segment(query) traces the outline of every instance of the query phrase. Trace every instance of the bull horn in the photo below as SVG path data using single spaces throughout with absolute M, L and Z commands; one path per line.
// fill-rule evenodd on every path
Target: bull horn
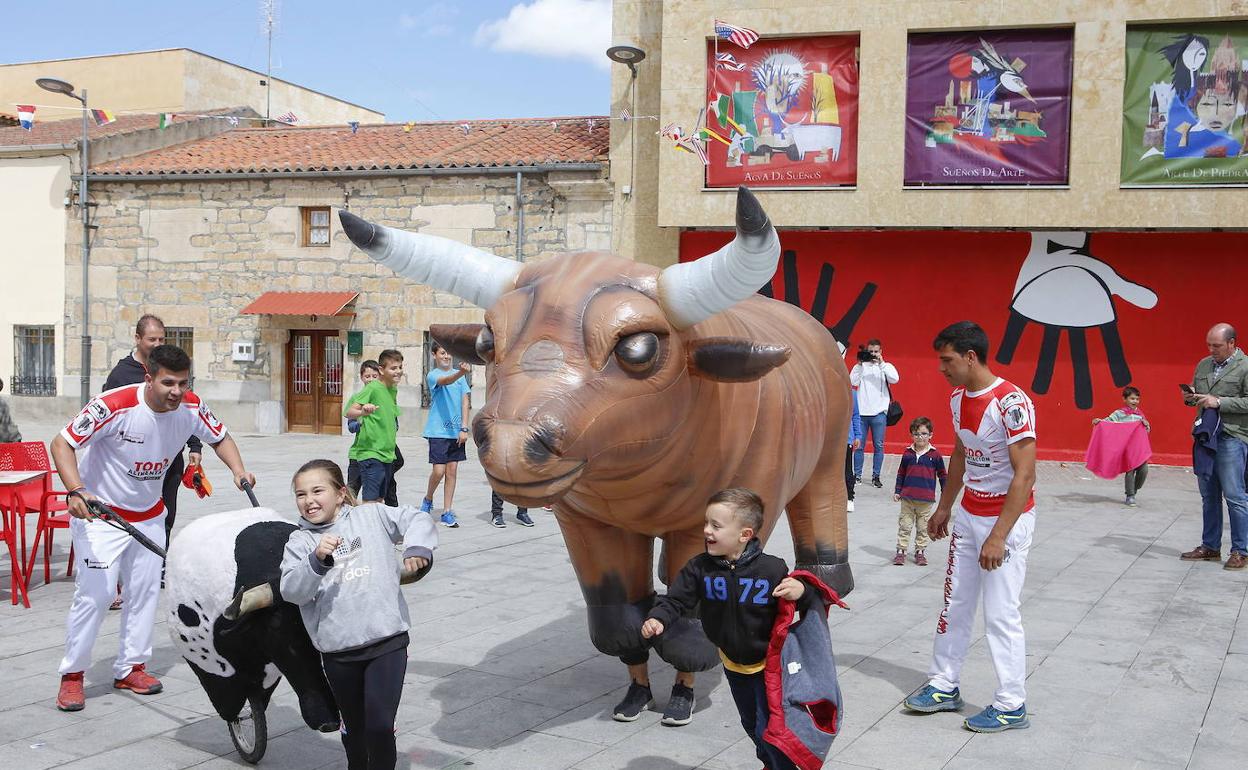
M 274 593 L 272 587 L 268 582 L 249 589 L 240 589 L 229 606 L 221 614 L 227 620 L 234 621 L 251 612 L 269 607 L 274 603 Z
M 339 212 L 342 226 L 352 243 L 374 259 L 403 276 L 438 290 L 453 294 L 481 308 L 489 308 L 505 293 L 514 288 L 516 277 L 522 267 L 519 263 L 446 238 L 409 232 L 371 223 L 344 210 Z
M 695 261 L 669 266 L 663 270 L 658 280 L 658 298 L 668 320 L 678 329 L 686 329 L 728 308 L 752 295 L 773 277 L 779 260 L 780 248 L 778 237 L 765 212 L 756 198 L 745 186 L 738 187 L 736 219 L 736 238 L 717 251 Z

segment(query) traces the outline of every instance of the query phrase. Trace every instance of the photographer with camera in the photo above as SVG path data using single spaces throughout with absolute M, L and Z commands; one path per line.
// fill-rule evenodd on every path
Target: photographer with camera
M 884 455 L 884 436 L 887 425 L 887 414 L 891 398 L 889 386 L 899 381 L 898 371 L 892 364 L 884 361 L 880 339 L 870 339 L 864 346 L 860 346 L 857 355 L 858 361 L 850 372 L 850 381 L 856 392 L 856 396 L 865 438 L 854 453 L 854 481 L 861 481 L 865 455 L 866 435 L 870 436 L 872 444 L 873 463 L 872 484 L 878 488 L 882 487 L 880 476 Z

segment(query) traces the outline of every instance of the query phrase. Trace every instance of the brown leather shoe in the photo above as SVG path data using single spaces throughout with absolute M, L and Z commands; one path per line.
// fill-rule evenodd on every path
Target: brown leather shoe
M 1182 553 L 1180 559 L 1190 561 L 1199 561 L 1203 560 L 1220 561 L 1221 559 L 1220 551 L 1208 548 L 1202 544 L 1191 551 Z
M 1223 567 L 1226 570 L 1242 570 L 1248 567 L 1248 558 L 1242 553 L 1232 551 Z

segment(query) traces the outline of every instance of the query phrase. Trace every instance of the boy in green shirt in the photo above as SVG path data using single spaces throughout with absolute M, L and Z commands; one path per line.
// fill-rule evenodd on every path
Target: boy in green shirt
M 380 379 L 372 381 L 350 399 L 343 413 L 346 418 L 360 420 L 360 430 L 349 452 L 349 459 L 358 462 L 361 481 L 361 501 L 366 502 L 382 502 L 389 486 L 395 454 L 397 437 L 397 422 L 400 410 L 397 404 L 397 386 L 403 375 L 403 356 L 398 350 L 386 349 L 378 356 L 381 373 Z

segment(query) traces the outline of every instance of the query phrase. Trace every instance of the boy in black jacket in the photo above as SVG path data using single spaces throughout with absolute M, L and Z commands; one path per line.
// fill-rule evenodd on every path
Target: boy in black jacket
M 813 595 L 800 580 L 788 577 L 789 569 L 782 559 L 763 553 L 755 535 L 763 525 L 763 505 L 761 499 L 749 489 L 733 488 L 720 491 L 708 499 L 704 532 L 707 552 L 690 560 L 676 577 L 665 596 L 658 598 L 642 628 L 642 636 L 648 639 L 659 635 L 679 617 L 699 606 L 703 630 L 718 650 L 743 726 L 756 745 L 756 755 L 771 770 L 796 768 L 779 749 L 762 740 L 769 719 L 763 669 L 777 609 L 776 597 L 798 601 L 798 611 L 807 611 Z

